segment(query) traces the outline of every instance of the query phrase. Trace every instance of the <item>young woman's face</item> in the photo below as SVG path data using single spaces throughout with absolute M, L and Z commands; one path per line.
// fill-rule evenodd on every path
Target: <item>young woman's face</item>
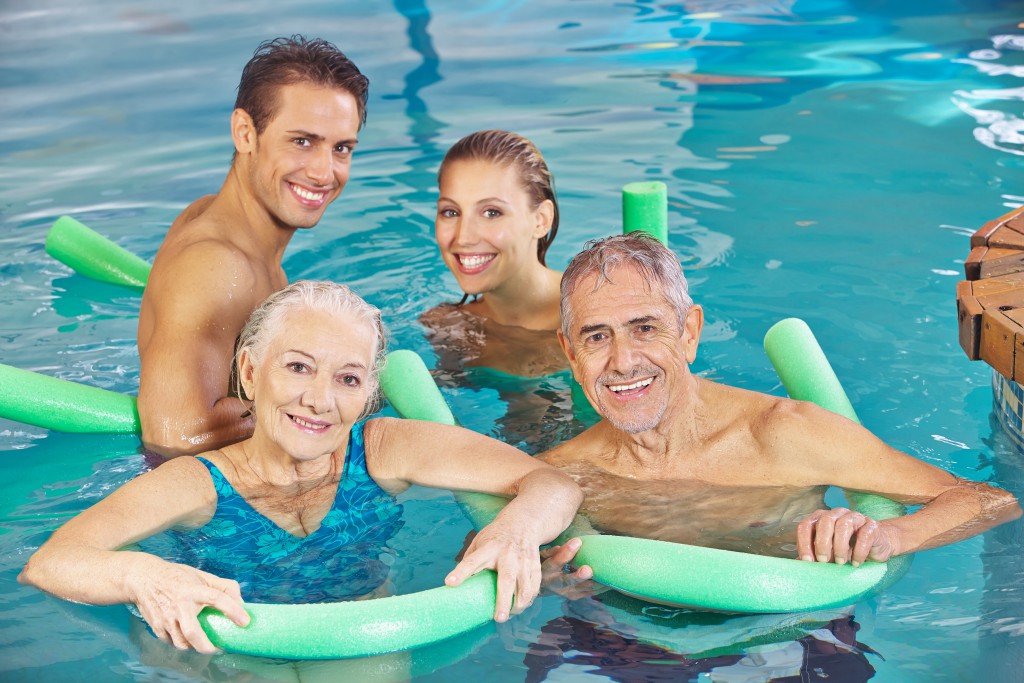
M 551 206 L 547 200 L 535 208 L 521 184 L 515 167 L 481 160 L 461 160 L 449 163 L 441 179 L 435 229 L 441 255 L 465 293 L 478 294 L 515 284 L 516 278 L 538 262 L 536 242 L 550 230 Z

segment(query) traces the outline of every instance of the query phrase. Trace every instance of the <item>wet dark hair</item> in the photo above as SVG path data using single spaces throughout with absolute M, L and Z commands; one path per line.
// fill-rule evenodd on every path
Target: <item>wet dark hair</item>
M 279 105 L 278 91 L 282 86 L 304 83 L 346 91 L 355 97 L 361 128 L 365 123 L 369 81 L 359 70 L 356 65 L 331 43 L 321 39 L 307 39 L 299 34 L 287 38 L 281 37 L 261 43 L 243 70 L 234 107 L 246 111 L 252 119 L 257 134 L 261 134 L 277 112 Z
M 540 265 L 545 265 L 546 253 L 557 233 L 559 222 L 559 209 L 554 186 L 554 176 L 549 170 L 538 148 L 528 139 L 518 134 L 502 130 L 485 130 L 475 132 L 462 138 L 448 150 L 438 170 L 438 181 L 439 185 L 448 164 L 461 160 L 481 160 L 514 167 L 521 183 L 531 200 L 532 207 L 536 208 L 545 200 L 551 200 L 554 209 L 552 224 L 548 234 L 538 240 L 537 254 Z

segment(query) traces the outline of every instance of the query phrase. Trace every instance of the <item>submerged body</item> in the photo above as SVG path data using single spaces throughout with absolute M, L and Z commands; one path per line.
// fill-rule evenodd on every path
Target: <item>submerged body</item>
M 585 492 L 585 501 L 579 510 L 598 533 L 638 537 L 778 557 L 793 557 L 796 551 L 797 527 L 800 521 L 824 506 L 824 487 L 714 485 L 703 481 L 679 479 L 640 479 L 613 474 L 591 463 L 575 462 L 561 467 Z
M 420 320 L 427 329 L 431 343 L 438 356 L 437 369 L 444 373 L 453 373 L 467 367 L 483 367 L 519 377 L 536 378 L 561 372 L 566 369 L 566 361 L 552 330 L 534 330 L 514 325 L 504 325 L 486 316 L 473 313 L 472 304 L 459 305 L 442 305 L 423 315 Z

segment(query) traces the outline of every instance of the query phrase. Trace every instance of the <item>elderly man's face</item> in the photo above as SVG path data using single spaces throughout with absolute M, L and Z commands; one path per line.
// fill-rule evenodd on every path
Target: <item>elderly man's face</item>
M 575 376 L 595 409 L 618 428 L 629 433 L 639 433 L 657 428 L 672 403 L 673 396 L 684 387 L 682 381 L 689 375 L 688 364 L 695 359 L 703 317 L 700 306 L 692 306 L 682 327 L 678 322 L 675 310 L 660 290 L 631 266 L 623 266 L 611 273 L 611 278 L 595 292 L 596 274 L 584 279 L 571 295 L 572 325 L 569 338 L 558 334 Z

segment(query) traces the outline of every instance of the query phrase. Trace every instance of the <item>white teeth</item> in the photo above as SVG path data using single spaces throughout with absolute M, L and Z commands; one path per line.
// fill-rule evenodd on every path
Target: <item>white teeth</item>
M 639 381 L 628 385 L 608 385 L 608 388 L 614 392 L 618 392 L 641 388 L 650 385 L 654 378 L 648 378 L 648 379 Z
M 494 255 L 459 255 L 457 258 L 463 267 L 472 268 L 478 267 L 488 262 L 494 258 Z
M 294 192 L 299 196 L 310 201 L 318 201 L 322 200 L 326 193 L 320 192 L 321 193 L 312 192 L 293 184 L 291 186 Z
M 327 425 L 314 424 L 296 416 L 292 416 L 293 421 L 302 426 L 309 429 L 320 430 L 326 429 Z

